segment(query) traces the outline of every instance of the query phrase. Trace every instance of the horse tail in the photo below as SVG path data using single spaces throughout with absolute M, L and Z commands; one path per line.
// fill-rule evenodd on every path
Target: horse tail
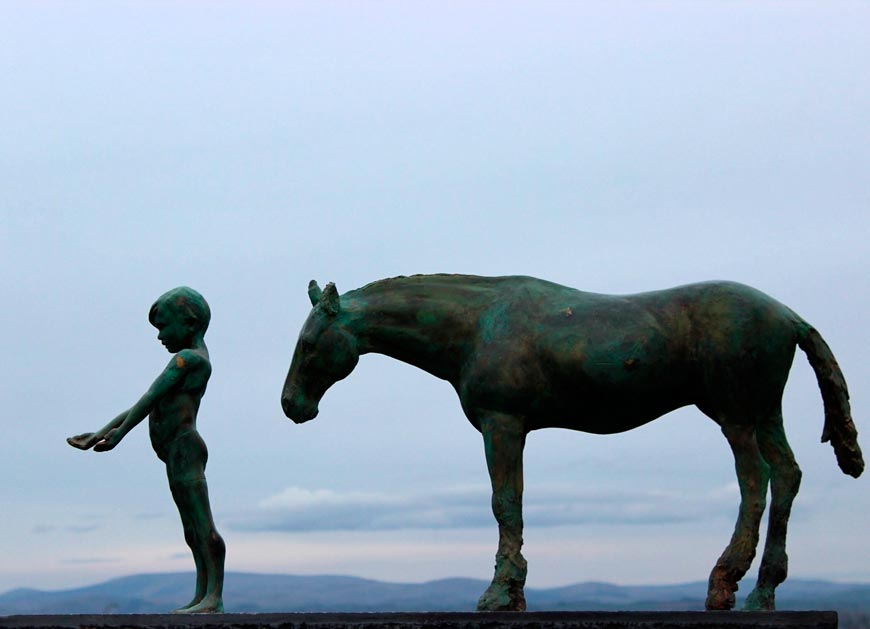
M 851 417 L 848 389 L 844 377 L 836 360 L 828 345 L 815 328 L 798 317 L 798 333 L 797 344 L 807 356 L 809 362 L 815 373 L 823 400 L 825 419 L 821 442 L 830 442 L 834 449 L 839 466 L 843 472 L 856 478 L 860 476 L 864 468 L 862 453 L 857 441 L 857 431 Z

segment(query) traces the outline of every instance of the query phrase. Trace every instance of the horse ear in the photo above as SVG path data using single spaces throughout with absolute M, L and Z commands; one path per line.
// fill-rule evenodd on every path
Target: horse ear
M 321 306 L 326 313 L 334 317 L 339 312 L 340 308 L 339 295 L 334 283 L 330 282 L 326 286 L 323 291 L 320 301 Z
M 317 280 L 310 280 L 308 287 L 308 293 L 312 306 L 316 306 L 319 302 L 321 298 L 322 292 L 316 281 Z

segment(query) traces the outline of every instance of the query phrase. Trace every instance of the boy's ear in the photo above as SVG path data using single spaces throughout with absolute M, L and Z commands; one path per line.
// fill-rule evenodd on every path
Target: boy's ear
M 322 292 L 316 281 L 312 279 L 309 283 L 308 288 L 308 293 L 312 306 L 316 306 L 319 302 L 322 296 Z
M 340 309 L 339 295 L 334 283 L 330 282 L 326 286 L 322 293 L 320 301 L 321 306 L 325 312 L 331 316 L 336 316 Z

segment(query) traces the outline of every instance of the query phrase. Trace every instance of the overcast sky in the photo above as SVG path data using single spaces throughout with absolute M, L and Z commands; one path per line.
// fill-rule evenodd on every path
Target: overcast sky
M 138 399 L 169 359 L 146 318 L 153 299 L 178 284 L 201 290 L 214 313 L 207 337 L 214 369 L 198 424 L 209 448 L 208 479 L 215 519 L 228 545 L 227 569 L 301 574 L 337 573 L 399 581 L 420 581 L 450 576 L 490 577 L 497 538 L 480 435 L 465 420 L 451 386 L 409 366 L 372 354 L 326 395 L 318 419 L 299 427 L 285 418 L 278 402 L 297 333 L 309 310 L 307 281 L 335 282 L 342 293 L 383 277 L 416 273 L 528 274 L 590 291 L 626 294 L 708 279 L 734 279 L 758 287 L 792 307 L 823 332 L 845 372 L 865 450 L 870 448 L 868 281 L 870 274 L 870 4 L 805 2 L 9 2 L 0 4 L 0 327 L 0 426 L 0 587 L 74 587 L 133 572 L 193 570 L 163 471 L 142 424 L 112 453 L 72 450 L 64 437 L 97 428 Z M 526 450 L 526 553 L 530 587 L 594 580 L 647 584 L 704 579 L 729 538 L 739 502 L 730 451 L 715 424 L 690 407 L 632 432 L 605 437 L 550 429 L 530 435 Z M 822 404 L 811 370 L 798 352 L 783 404 L 787 431 L 805 476 L 790 528 L 791 576 L 870 581 L 870 495 L 865 482 L 841 475 L 829 445 L 821 445 Z

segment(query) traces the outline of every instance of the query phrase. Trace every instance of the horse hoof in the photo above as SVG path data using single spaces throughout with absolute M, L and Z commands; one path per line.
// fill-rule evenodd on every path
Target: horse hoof
M 763 591 L 755 588 L 750 594 L 744 604 L 743 610 L 748 611 L 775 611 L 775 596 L 773 591 Z
M 711 589 L 708 593 L 705 603 L 706 610 L 711 611 L 727 611 L 732 609 L 735 604 L 735 596 L 732 590 L 721 589 Z
M 493 583 L 480 598 L 477 605 L 477 611 L 526 611 L 526 603 L 522 589 L 513 588 L 513 593 L 507 585 Z

